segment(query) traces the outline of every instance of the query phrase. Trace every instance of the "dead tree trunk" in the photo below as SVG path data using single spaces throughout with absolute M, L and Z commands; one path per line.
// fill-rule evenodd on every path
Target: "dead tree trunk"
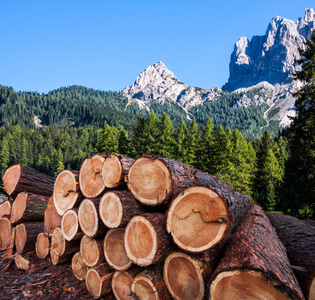
M 126 252 L 130 260 L 136 264 L 142 266 L 147 266 L 153 263 L 155 263 L 163 259 L 173 250 L 174 246 L 172 242 L 171 236 L 166 233 L 165 228 L 165 215 L 160 213 L 148 213 L 140 216 L 136 216 L 131 219 L 126 228 L 126 231 L 124 237 L 124 241 Z
M 4 217 L 2 218 L 0 218 L 0 250 L 5 250 L 8 246 L 10 244 L 11 238 L 11 233 L 12 229 L 11 228 L 11 224 L 8 218 Z
M 64 236 L 67 241 L 75 240 L 80 239 L 82 238 L 84 234 L 81 229 L 79 225 L 78 214 L 78 208 L 74 208 L 66 211 L 62 217 L 61 224 L 61 228 Z
M 59 226 L 61 226 L 61 217 L 57 212 L 53 202 L 53 198 L 51 197 L 48 202 L 45 212 L 44 217 L 44 233 L 49 237 L 51 237 L 55 228 Z
M 53 199 L 55 207 L 59 215 L 63 215 L 67 210 L 79 205 L 79 201 L 82 196 L 80 192 L 79 179 L 79 171 L 69 170 L 62 170 L 58 175 L 55 181 L 53 193 Z
M 83 260 L 86 265 L 90 267 L 93 267 L 101 263 L 105 260 L 104 254 L 103 243 L 103 239 L 95 239 L 88 236 L 84 235 L 80 243 L 80 252 Z
M 81 255 L 80 251 L 76 253 L 75 254 L 72 259 L 71 267 L 74 275 L 77 279 L 81 281 L 85 280 L 87 272 L 89 269 L 89 268 L 84 262 Z
M 12 202 L 11 200 L 8 200 L 4 201 L 4 202 L 0 204 L 0 218 L 4 216 L 7 216 L 11 214 L 11 206 Z
M 48 237 L 43 233 L 39 233 L 37 237 L 36 243 L 35 246 L 36 254 L 39 258 L 44 259 L 48 256 L 50 248 L 50 241 Z
M 14 165 L 7 169 L 2 179 L 6 192 L 14 198 L 18 193 L 26 191 L 32 193 L 46 196 L 50 197 L 53 193 L 54 181 L 56 180 L 52 177 L 37 171 L 33 168 L 18 164 Z
M 125 156 L 117 153 L 112 153 L 107 156 L 103 165 L 102 172 L 102 177 L 104 184 L 106 188 L 116 188 L 114 189 L 124 188 L 126 185 L 125 181 L 125 177 L 128 173 L 130 167 L 134 161 L 134 159 Z
M 125 271 L 131 267 L 132 263 L 127 255 L 124 244 L 124 237 L 125 229 L 121 228 L 117 229 L 112 229 L 108 231 L 104 239 L 104 252 L 105 258 L 110 267 L 114 268 L 116 270 Z
M 294 272 L 299 282 L 306 299 L 315 299 L 315 227 L 303 221 L 293 217 L 277 213 L 268 212 L 267 215 L 271 223 L 275 228 L 280 239 L 286 248 L 286 251 Z
M 16 224 L 26 222 L 40 222 L 44 221 L 44 217 L 46 208 L 50 198 L 46 196 L 34 194 L 26 192 L 22 192 L 17 195 L 15 200 L 12 205 L 10 220 L 11 223 Z
M 261 207 L 253 205 L 248 211 L 239 225 L 235 230 L 226 245 L 224 254 L 212 277 L 212 282 L 210 288 L 210 295 L 209 299 L 213 300 L 220 299 L 220 300 L 240 298 L 258 298 L 262 295 L 267 299 L 272 299 L 276 300 L 285 299 L 304 299 L 304 297 L 298 283 L 290 267 L 290 263 L 286 254 L 286 251 L 278 236 Z
M 129 191 L 125 190 L 116 190 L 107 192 L 103 195 L 100 201 L 99 208 L 99 213 L 100 217 L 103 222 L 108 228 L 112 228 L 125 227 L 133 216 L 144 213 L 142 206 L 134 197 Z

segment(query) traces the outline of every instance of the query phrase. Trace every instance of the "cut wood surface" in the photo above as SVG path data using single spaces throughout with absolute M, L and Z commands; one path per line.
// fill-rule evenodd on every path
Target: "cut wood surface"
M 6 215 L 10 215 L 11 211 L 12 200 L 11 202 L 11 200 L 8 200 L 4 201 L 4 202 L 0 204 L 0 218 Z
M 79 175 L 79 179 L 80 189 L 83 195 L 87 198 L 95 198 L 99 196 L 103 192 L 105 188 L 102 177 L 102 172 L 103 164 L 105 160 L 106 156 L 105 154 L 96 154 L 89 158 L 85 159 L 81 166 Z
M 144 213 L 142 205 L 133 196 L 130 191 L 126 190 L 115 190 L 106 192 L 101 198 L 99 206 L 99 214 L 102 221 L 108 228 L 112 228 L 125 227 L 133 216 Z
M 30 222 L 26 223 L 22 223 L 16 226 L 15 235 L 15 245 L 16 251 L 18 254 L 22 254 L 26 252 L 35 250 L 36 242 L 39 233 L 43 232 L 43 222 Z
M 71 266 L 73 273 L 76 278 L 81 281 L 85 280 L 87 272 L 89 268 L 84 262 L 81 255 L 80 251 L 77 251 L 79 252 L 75 253 L 72 259 Z
M 114 271 L 109 267 L 107 263 L 103 263 L 88 270 L 86 277 L 86 286 L 89 292 L 93 297 L 98 298 L 106 295 L 110 293 L 111 293 L 111 282 Z
M 147 266 L 153 263 L 155 263 L 165 258 L 174 248 L 171 236 L 166 233 L 165 226 L 165 215 L 160 213 L 147 213 L 140 216 L 136 216 L 131 219 L 127 225 L 124 237 L 124 243 L 127 254 L 131 261 L 140 266 Z
M 80 247 L 80 242 L 79 240 L 75 241 L 67 241 L 64 237 L 62 231 L 60 227 L 56 227 L 52 235 L 51 242 L 51 248 L 57 255 L 61 257 L 62 256 L 72 255 L 78 251 L 79 251 Z
M 0 250 L 5 250 L 10 243 L 11 237 L 11 224 L 8 218 L 4 217 L 3 217 L 1 218 L 0 219 Z
M 81 193 L 80 194 L 79 177 L 79 171 L 71 170 L 63 170 L 57 176 L 54 184 L 53 197 L 54 204 L 58 214 L 62 216 L 67 210 L 72 208 L 78 205 Z
M 18 164 L 14 165 L 7 169 L 2 179 L 6 192 L 14 198 L 18 193 L 26 191 L 31 193 L 48 196 L 52 196 L 53 192 L 54 183 L 55 179 L 50 176 L 37 171 L 30 167 Z
M 104 261 L 105 261 L 103 245 L 103 239 L 95 239 L 88 236 L 84 235 L 80 243 L 80 251 L 82 258 L 84 262 L 87 266 L 92 267 L 97 265 Z
M 261 294 L 266 299 L 270 300 L 291 299 L 304 299 L 302 292 L 290 266 L 290 263 L 286 254 L 286 250 L 276 233 L 265 213 L 258 205 L 252 205 L 239 225 L 235 230 L 226 245 L 224 254 L 211 279 L 210 294 L 209 299 L 214 300 L 236 299 L 240 298 L 245 299 L 261 299 Z
M 120 228 L 118 229 L 112 229 L 108 231 L 104 239 L 104 252 L 105 258 L 110 267 L 114 268 L 116 270 L 125 271 L 131 267 L 132 263 L 127 254 L 125 249 L 124 242 L 124 237 L 125 229 Z
M 59 226 L 61 226 L 61 221 L 62 217 L 58 214 L 53 202 L 53 197 L 50 197 L 50 198 L 47 205 L 44 216 L 44 233 L 49 237 L 51 237 L 55 228 Z
M 15 253 L 14 256 L 15 266 L 16 264 L 17 269 L 23 270 L 28 272 L 29 268 L 30 261 L 25 258 L 18 253 Z
M 6 260 L 11 260 L 14 256 L 15 244 L 15 227 L 13 227 L 11 231 L 11 235 L 9 244 L 7 245 L 5 249 L 1 251 L 0 257 L 0 261 L 1 259 Z M 3 273 L 3 270 L 2 271 Z
M 39 233 L 37 237 L 36 243 L 35 246 L 36 254 L 39 258 L 44 259 L 48 256 L 50 248 L 50 241 L 48 237 L 43 233 Z
M 46 196 L 25 192 L 22 192 L 17 195 L 13 203 L 11 211 L 10 222 L 14 224 L 25 222 L 35 222 L 44 221 L 44 217 L 48 202 L 50 198 Z
M 73 208 L 75 209 L 70 209 L 66 211 L 62 217 L 61 224 L 61 228 L 64 236 L 67 241 L 75 240 L 80 239 L 82 238 L 84 234 L 81 229 L 79 225 L 78 214 L 78 208 Z
M 286 248 L 287 253 L 294 272 L 299 282 L 306 299 L 310 299 L 315 300 L 315 227 L 305 222 L 294 217 L 277 213 L 268 212 L 267 215 L 273 226 L 275 228 L 280 239 Z

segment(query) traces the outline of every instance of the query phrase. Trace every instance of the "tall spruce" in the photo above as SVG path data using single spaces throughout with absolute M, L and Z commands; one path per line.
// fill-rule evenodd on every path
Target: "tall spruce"
M 133 152 L 134 153 L 130 156 L 137 158 L 141 156 L 146 152 L 145 137 L 144 133 L 145 127 L 145 120 L 143 116 L 140 116 L 138 120 L 137 124 L 132 136 L 131 145 L 131 149 Z
M 155 111 L 151 111 L 151 112 L 145 123 L 144 132 L 144 136 L 145 152 L 148 153 L 153 153 L 157 154 L 159 150 L 159 143 L 158 139 L 159 131 L 159 120 L 157 116 L 154 112 Z
M 103 153 L 107 153 L 118 152 L 118 130 L 114 127 L 107 124 L 105 124 L 104 128 L 99 132 L 98 143 L 97 148 L 98 152 Z
M 187 133 L 188 131 L 187 126 L 183 119 L 181 119 L 181 121 L 177 131 L 176 146 L 176 159 L 185 163 L 187 163 Z
M 166 113 L 164 112 L 161 119 L 159 126 L 158 140 L 159 146 L 157 150 L 157 153 L 163 157 L 174 158 L 175 152 L 175 134 L 173 125 L 170 119 Z
M 200 147 L 200 134 L 199 130 L 198 125 L 195 118 L 194 117 L 189 127 L 187 138 L 188 142 L 187 145 L 187 149 L 186 160 L 188 165 L 195 167 L 198 163 L 198 155 Z

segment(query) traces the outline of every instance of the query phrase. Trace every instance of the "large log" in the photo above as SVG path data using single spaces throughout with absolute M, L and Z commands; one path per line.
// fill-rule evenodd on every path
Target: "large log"
M 105 260 L 104 254 L 103 243 L 103 239 L 95 239 L 88 236 L 84 235 L 80 243 L 80 251 L 82 258 L 84 262 L 87 266 L 92 267 L 97 265 L 101 263 Z
M 4 201 L 4 202 L 0 204 L 0 218 L 4 216 L 10 215 L 11 211 L 11 206 L 12 202 L 11 200 L 8 200 Z
M 170 235 L 167 234 L 165 230 L 165 215 L 161 213 L 147 213 L 140 216 L 136 216 L 131 219 L 127 225 L 124 237 L 124 241 L 126 252 L 130 260 L 136 264 L 142 266 L 148 266 L 153 263 L 156 263 L 164 258 L 173 250 L 174 246 Z
M 115 153 L 111 153 L 105 158 L 105 162 L 103 164 L 102 173 L 102 177 L 104 184 L 106 188 L 124 188 L 126 185 L 125 181 L 125 177 L 128 173 L 130 167 L 134 161 L 134 159 L 128 157 L 121 154 Z
M 4 217 L 0 218 L 0 250 L 5 250 L 10 243 L 11 239 L 11 234 L 12 230 L 11 228 L 11 224 L 8 218 Z
M 4 188 L 9 195 L 14 198 L 18 193 L 26 191 L 32 193 L 51 197 L 53 193 L 54 181 L 56 180 L 52 177 L 37 171 L 33 168 L 18 164 L 14 165 L 7 169 L 2 179 L 3 180 Z
M 11 223 L 16 224 L 24 222 L 39 222 L 44 221 L 44 217 L 46 208 L 50 198 L 45 196 L 26 192 L 22 192 L 17 195 L 12 205 L 10 220 Z
M 74 208 L 66 211 L 62 217 L 61 224 L 61 228 L 64 236 L 67 241 L 75 240 L 80 239 L 82 238 L 84 234 L 81 229 L 79 225 L 78 214 L 78 208 Z
M 79 200 L 82 196 L 80 192 L 79 179 L 79 171 L 71 170 L 63 170 L 57 176 L 54 184 L 53 197 L 54 204 L 58 214 L 62 216 L 67 210 L 72 208 L 79 204 Z
M 44 217 L 44 233 L 49 237 L 51 237 L 55 228 L 61 226 L 61 221 L 62 217 L 58 214 L 53 202 L 53 198 L 51 197 L 48 202 L 45 212 Z
M 124 237 L 125 229 L 120 228 L 118 229 L 112 229 L 108 231 L 104 239 L 104 252 L 105 258 L 109 266 L 116 270 L 125 271 L 131 267 L 132 263 L 127 255 L 124 244 Z
M 87 272 L 89 269 L 89 268 L 84 262 L 81 255 L 80 251 L 76 253 L 75 254 L 72 259 L 71 266 L 74 275 L 79 281 L 85 280 Z
M 39 233 L 43 232 L 43 222 L 29 222 L 27 223 L 22 223 L 16 226 L 15 237 L 15 244 L 16 252 L 21 255 L 26 252 L 35 250 L 36 242 Z
M 79 176 L 79 182 L 81 191 L 83 195 L 87 198 L 95 198 L 99 196 L 103 192 L 105 188 L 102 177 L 102 169 L 106 156 L 105 154 L 95 154 L 89 158 L 85 159 L 81 166 Z
M 144 213 L 141 203 L 139 203 L 129 191 L 125 190 L 117 190 L 111 191 L 105 193 L 101 198 L 99 206 L 99 213 L 100 217 L 103 222 L 108 228 L 112 228 L 125 227 L 132 217 L 136 215 Z
M 286 251 L 291 264 L 293 265 L 293 270 L 299 282 L 306 299 L 315 299 L 315 227 L 305 222 L 294 217 L 278 213 L 268 212 L 267 215 L 272 224 L 276 230 L 279 237 L 286 248 Z
M 259 206 L 253 204 L 250 208 L 239 225 L 235 230 L 226 245 L 224 254 L 211 279 L 210 292 L 209 299 L 213 300 L 238 299 L 268 299 L 272 300 L 293 299 L 304 299 L 302 292 L 290 266 L 286 251 L 275 230 L 272 226 L 267 216 Z
M 48 256 L 50 248 L 50 241 L 48 237 L 43 233 L 39 233 L 36 241 L 35 248 L 36 254 L 39 258 L 44 259 Z

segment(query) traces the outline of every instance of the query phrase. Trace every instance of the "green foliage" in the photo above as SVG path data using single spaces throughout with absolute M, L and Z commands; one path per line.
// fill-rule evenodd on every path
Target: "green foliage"
M 101 131 L 100 129 L 98 139 L 97 149 L 99 153 L 113 153 L 118 152 L 119 143 L 119 139 L 118 130 L 114 127 L 110 126 L 106 123 L 104 127 Z

